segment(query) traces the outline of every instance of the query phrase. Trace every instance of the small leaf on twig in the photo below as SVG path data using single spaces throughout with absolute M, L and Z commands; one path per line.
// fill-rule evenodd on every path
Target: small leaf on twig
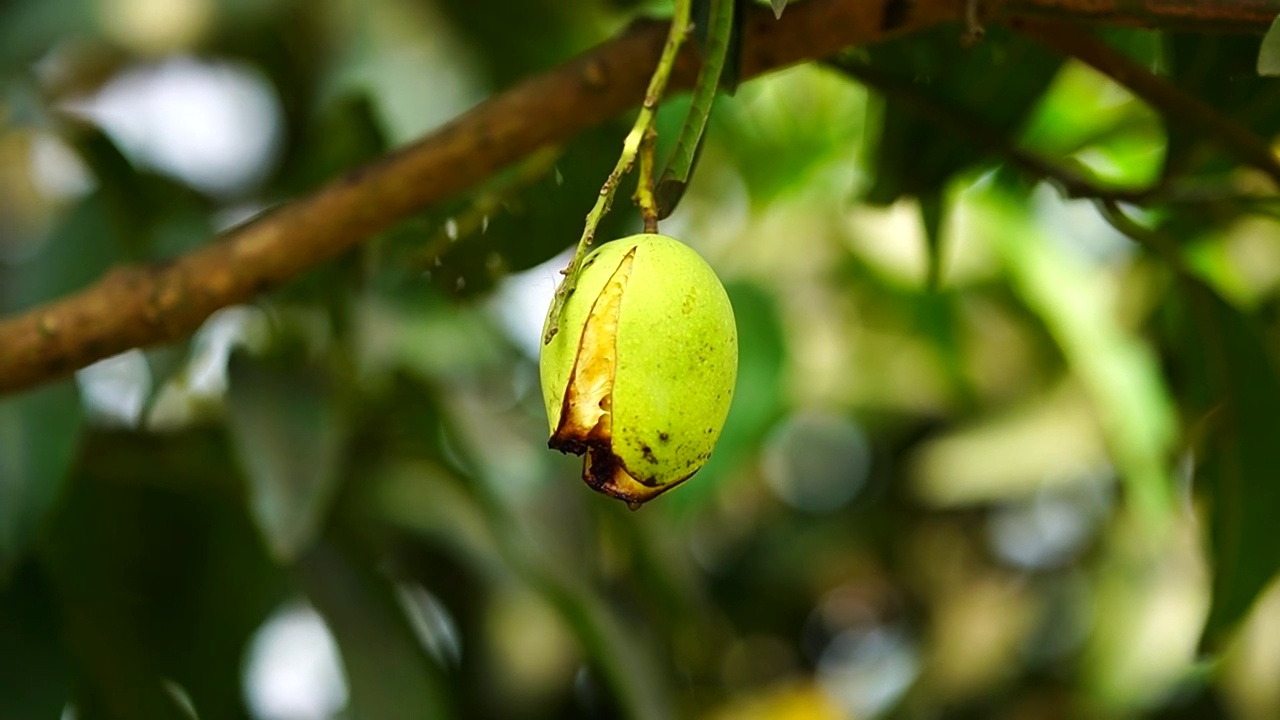
M 931 291 L 939 289 L 941 279 L 941 267 L 943 250 L 941 232 L 946 210 L 946 203 L 940 192 L 932 192 L 919 196 L 919 206 L 925 231 L 927 259 L 926 287 Z
M 250 509 L 276 560 L 290 562 L 308 547 L 322 528 L 339 483 L 343 432 L 341 418 L 327 378 L 317 368 L 294 369 L 281 362 L 235 354 L 229 364 L 228 412 L 230 433 L 248 483 Z
M 1203 440 L 1196 449 L 1196 485 L 1208 500 L 1208 541 L 1212 562 L 1212 600 L 1201 640 L 1204 651 L 1218 650 L 1253 606 L 1257 598 L 1280 572 L 1280 549 L 1274 541 L 1275 516 L 1280 510 L 1280 488 L 1275 481 L 1275 469 L 1280 463 L 1280 447 L 1274 442 L 1274 429 L 1280 418 L 1280 387 L 1275 362 L 1256 323 L 1203 284 L 1188 279 L 1189 291 L 1183 300 L 1188 323 L 1180 341 L 1192 390 L 1189 408 L 1203 429 Z
M 1277 16 L 1263 38 L 1257 60 L 1257 73 L 1262 76 L 1280 76 L 1280 16 Z
M 672 154 L 655 190 L 660 219 L 669 217 L 683 195 L 699 155 L 703 136 L 720 82 L 734 29 L 734 0 L 709 0 L 707 28 L 706 56 L 695 86 L 689 108 Z
M 13 569 L 36 538 L 71 466 L 78 440 L 82 414 L 75 385 L 68 381 L 5 398 L 0 403 L 0 579 Z

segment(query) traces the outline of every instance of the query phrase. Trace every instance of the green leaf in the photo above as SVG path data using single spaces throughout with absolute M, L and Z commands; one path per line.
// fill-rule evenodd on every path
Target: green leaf
M 1171 81 L 1180 88 L 1197 97 L 1225 116 L 1255 133 L 1265 141 L 1270 141 L 1280 130 L 1280 80 L 1258 75 L 1257 66 L 1261 52 L 1260 38 L 1248 35 L 1214 35 L 1167 33 L 1165 37 L 1167 62 Z M 1169 144 L 1164 171 L 1165 177 L 1177 177 L 1189 174 L 1229 175 L 1238 169 L 1239 161 L 1199 127 L 1184 124 L 1176 114 L 1164 113 L 1169 127 Z
M 340 482 L 344 429 L 331 381 L 323 371 L 300 362 L 289 364 L 280 359 L 257 359 L 237 352 L 229 361 L 227 405 L 230 434 L 248 485 L 250 509 L 276 560 L 289 563 L 304 551 L 322 529 Z
M 227 440 L 220 428 L 206 427 L 159 436 L 137 431 L 88 431 L 74 481 L 55 515 L 40 556 L 41 566 L 54 581 L 63 627 L 59 629 L 73 665 L 78 717 L 191 717 L 178 709 L 166 682 L 179 684 L 203 718 L 245 718 L 241 688 L 242 663 L 250 638 L 269 614 L 292 590 L 287 573 L 269 559 L 242 502 Z
M 354 551 L 327 537 L 316 544 L 300 561 L 297 568 L 309 599 L 324 618 L 337 641 L 350 689 L 353 717 L 362 720 L 398 720 L 402 718 L 447 718 L 452 716 L 445 678 L 418 640 L 390 581 L 373 571 L 370 559 L 357 557 Z
M 875 180 L 864 196 L 868 202 L 889 205 L 904 195 L 922 195 L 940 190 L 953 175 L 991 157 L 993 149 L 976 145 L 966 136 L 949 128 L 946 113 L 921 113 L 920 104 L 900 96 L 922 93 L 932 106 L 953 108 L 993 132 L 1013 137 L 1054 79 L 1062 60 L 1026 38 L 997 27 L 990 28 L 984 41 L 968 49 L 961 45 L 962 28 L 947 24 L 922 34 L 873 46 L 868 52 L 868 66 L 892 86 L 881 92 L 885 95 L 872 162 Z
M 99 191 L 82 199 L 61 217 L 47 241 L 33 257 L 22 263 L 14 274 L 14 288 L 5 301 L 10 310 L 19 310 L 49 301 L 85 287 L 102 275 L 120 257 L 118 237 L 110 220 L 109 203 Z
M 1169 471 L 1176 429 L 1176 414 L 1152 350 L 1118 324 L 1100 280 L 1090 269 L 1057 247 L 1029 215 L 1026 198 L 991 198 L 980 205 L 989 214 L 982 227 L 991 228 L 1012 283 L 1028 307 L 1038 315 L 1062 352 L 1074 374 L 1082 381 L 1094 406 L 1113 461 L 1125 485 L 1129 505 L 1153 531 L 1169 519 L 1173 509 L 1172 484 Z
M 731 96 L 735 94 L 741 81 L 741 75 L 745 29 L 745 19 L 751 6 L 750 0 L 734 0 L 733 21 L 727 50 L 721 73 L 719 85 L 721 89 Z
M 753 80 L 731 98 L 719 98 L 713 115 L 709 141 L 718 151 L 716 161 L 729 161 L 743 180 L 754 204 L 761 206 L 811 187 L 811 183 L 824 184 L 830 171 L 847 172 L 850 165 L 849 150 L 864 139 L 863 119 L 867 116 L 867 93 L 864 88 L 813 63 Z M 659 112 L 659 145 L 677 132 L 683 113 Z M 662 110 L 675 109 L 688 98 L 675 97 Z
M 94 173 L 98 187 L 58 215 L 51 233 L 32 256 L 15 263 L 13 289 L 4 288 L 0 301 L 9 310 L 25 309 L 39 303 L 48 302 L 92 284 L 116 264 L 124 262 L 146 262 L 158 257 L 171 257 L 206 241 L 210 233 L 208 218 L 209 204 L 184 187 L 162 177 L 138 172 L 106 135 L 98 131 L 87 130 L 69 134 L 80 157 Z
M 788 3 L 788 0 L 770 0 L 771 6 L 776 18 L 780 18 Z
M 438 5 L 439 11 L 445 15 L 448 23 L 469 46 L 482 51 L 481 63 L 495 87 L 501 88 L 523 79 L 531 73 L 553 67 L 564 59 L 561 53 L 563 46 L 576 42 L 575 33 L 584 31 L 591 19 L 591 13 L 582 11 L 578 3 L 565 3 L 558 0 L 530 0 L 496 3 L 478 3 L 465 0 L 447 0 Z
M 0 399 L 0 580 L 8 575 L 36 539 L 68 473 L 77 446 L 82 420 L 82 413 L 74 382 L 66 381 Z
M 1280 76 L 1280 16 L 1276 17 L 1263 38 L 1257 59 L 1257 71 L 1260 76 Z
M 138 170 L 107 134 L 95 127 L 78 127 L 67 137 L 98 183 L 94 195 L 102 202 L 103 222 L 87 230 L 76 241 L 89 253 L 115 252 L 117 261 L 145 262 L 158 257 L 171 257 L 191 250 L 206 241 L 212 231 L 208 218 L 213 208 L 206 198 L 181 183 L 162 175 Z
M 311 190 L 326 181 L 362 164 L 371 162 L 387 150 L 388 142 L 372 99 L 368 94 L 352 92 L 338 97 L 327 106 L 318 121 L 307 127 L 297 142 L 297 148 L 287 157 L 288 163 L 281 171 L 281 183 L 288 194 L 300 194 Z
M 58 627 L 41 638 L 46 646 L 56 637 L 65 645 L 77 718 L 191 718 L 175 692 L 175 682 L 204 718 L 245 718 L 241 695 L 241 663 L 249 637 L 280 599 L 286 575 L 266 558 L 243 507 L 229 482 L 211 493 L 207 484 L 194 487 L 183 480 L 197 473 L 234 476 L 223 441 L 216 456 L 189 441 L 223 437 L 219 431 L 204 429 L 162 440 L 148 433 L 112 431 L 100 439 L 116 451 L 109 459 L 86 450 L 72 484 L 49 529 L 39 564 L 55 585 L 47 601 L 58 616 Z M 173 477 L 167 485 L 133 483 L 131 476 L 148 473 Z
M 734 32 L 734 11 L 737 0 L 707 0 L 707 38 L 703 62 L 690 100 L 690 104 L 674 149 L 655 189 L 659 219 L 668 217 L 674 210 L 684 193 L 701 150 L 703 137 L 721 81 L 721 76 Z
M 1213 598 L 1203 637 L 1205 646 L 1220 647 L 1225 635 L 1244 617 L 1260 593 L 1280 570 L 1280 547 L 1275 538 L 1275 520 L 1280 514 L 1280 449 L 1274 433 L 1280 425 L 1280 374 L 1255 323 L 1198 281 L 1188 279 L 1184 302 L 1188 323 L 1180 342 L 1191 380 L 1191 419 L 1202 431 L 1195 482 L 1209 497 L 1209 540 L 1212 558 Z
M 71 35 L 90 36 L 98 30 L 97 14 L 94 4 L 88 0 L 70 0 L 66 2 L 50 3 L 39 0 L 15 0 L 0 4 L 0 75 L 7 75 L 38 61 L 60 37 Z
M 447 469 L 429 464 L 405 464 L 375 478 L 369 487 L 372 510 L 425 543 L 438 544 L 465 565 L 484 570 L 479 576 L 504 591 L 513 577 L 543 598 L 561 617 L 580 644 L 591 670 L 598 671 L 616 701 L 620 717 L 644 720 L 672 717 L 659 663 L 645 633 L 635 626 L 636 617 L 601 595 L 583 572 L 581 549 L 559 544 L 505 505 L 506 499 L 482 488 L 486 483 L 453 475 Z M 461 449 L 465 465 L 478 465 L 470 448 Z M 457 588 L 441 589 L 441 595 Z
M 930 193 L 919 197 L 919 206 L 925 233 L 927 256 L 926 289 L 937 290 L 940 286 L 942 270 L 942 228 L 946 213 L 945 198 L 939 193 Z
M 15 576 L 12 583 L 0 590 L 0 637 L 5 639 L 0 645 L 0 692 L 6 717 L 20 718 L 58 718 L 65 704 L 68 691 L 67 657 L 61 643 L 51 641 L 60 631 L 56 597 L 47 579 L 34 564 L 27 564 Z

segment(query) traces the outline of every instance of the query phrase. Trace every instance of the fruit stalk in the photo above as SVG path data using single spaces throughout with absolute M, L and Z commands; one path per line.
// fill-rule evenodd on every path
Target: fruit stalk
M 593 240 L 599 222 L 609 210 L 620 181 L 633 167 L 642 142 L 648 133 L 654 132 L 657 105 L 663 95 L 680 47 L 690 31 L 691 0 L 676 0 L 670 28 L 662 53 L 650 81 L 643 104 L 634 125 L 624 140 L 622 151 L 617 163 L 605 181 L 594 205 L 587 215 L 584 230 L 569 265 L 561 272 L 565 276 L 554 296 L 549 322 L 544 333 L 543 344 L 549 344 L 559 330 L 560 321 L 566 299 L 576 284 L 581 271 L 581 264 Z

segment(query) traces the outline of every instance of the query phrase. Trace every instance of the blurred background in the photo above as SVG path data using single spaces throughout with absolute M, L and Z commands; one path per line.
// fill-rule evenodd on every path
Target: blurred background
M 732 297 L 741 339 L 740 376 L 730 417 L 710 464 L 685 485 L 634 512 L 582 484 L 580 459 L 549 451 L 537 371 L 538 334 L 555 282 L 629 125 L 630 116 L 538 153 L 473 193 L 434 208 L 252 304 L 219 311 L 190 340 L 115 356 L 56 384 L 0 399 L 0 718 L 705 718 L 709 719 L 1280 717 L 1280 591 L 1270 590 L 1274 469 L 1266 412 L 1280 393 L 1267 358 L 1275 339 L 1280 240 L 1273 206 L 1243 198 L 1267 182 L 1090 69 L 995 27 L 971 50 L 950 26 L 751 81 L 720 97 L 689 195 L 661 230 L 692 245 L 716 268 Z M 113 265 L 172 257 L 359 164 L 426 134 L 485 98 L 607 39 L 640 15 L 669 15 L 669 3 L 530 0 L 10 0 L 0 4 L 0 309 L 13 313 L 87 285 Z M 1232 372 L 1253 403 L 1243 485 L 1202 480 L 1194 444 L 1206 434 L 1193 349 L 1216 345 L 1177 310 L 1186 294 L 1168 264 L 1114 228 L 1088 199 L 1071 200 L 1004 161 L 1016 149 L 1034 151 L 1107 187 L 1145 188 L 1163 179 L 1195 180 L 1215 201 L 1139 200 L 1129 211 L 1173 240 L 1192 278 L 1223 300 Z M 1106 34 L 1113 46 L 1270 138 L 1280 126 L 1275 93 L 1254 73 L 1258 36 L 1170 36 L 1134 30 Z M 1230 534 L 1245 579 L 1214 572 L 1211 533 Z M 620 200 L 600 234 L 614 238 L 640 229 L 635 210 Z M 688 101 L 676 96 L 662 106 L 660 138 L 675 135 Z M 975 123 L 1003 143 L 978 142 Z

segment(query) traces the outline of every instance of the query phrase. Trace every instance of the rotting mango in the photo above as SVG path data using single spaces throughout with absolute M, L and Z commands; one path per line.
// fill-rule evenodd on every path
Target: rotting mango
M 558 331 L 541 352 L 540 374 L 551 434 L 549 448 L 585 456 L 583 478 L 591 488 L 626 502 L 633 509 L 687 480 L 707 462 L 722 430 L 733 397 L 738 365 L 737 329 L 731 303 L 718 277 L 702 257 L 682 242 L 663 235 L 640 234 L 606 243 L 585 258 L 576 286 L 569 288 Z

